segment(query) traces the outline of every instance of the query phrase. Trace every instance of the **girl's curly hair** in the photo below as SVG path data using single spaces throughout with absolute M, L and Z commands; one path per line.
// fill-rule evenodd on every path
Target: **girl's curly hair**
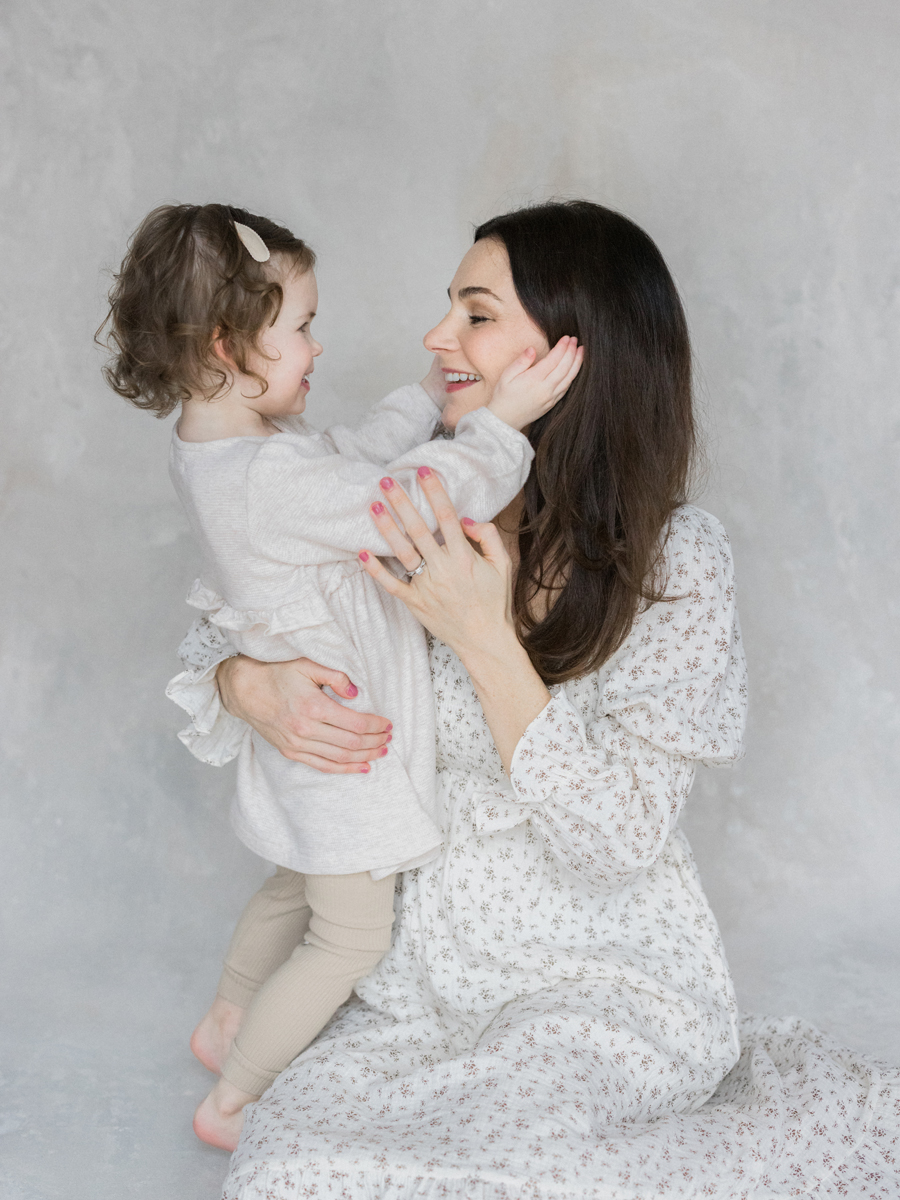
M 225 204 L 165 205 L 154 209 L 136 230 L 109 295 L 110 309 L 96 336 L 109 327 L 105 343 L 113 355 L 102 371 L 111 388 L 134 404 L 164 418 L 182 401 L 198 394 L 212 400 L 227 386 L 228 374 L 213 350 L 217 340 L 238 370 L 259 382 L 261 396 L 267 387 L 264 377 L 251 367 L 251 353 L 260 354 L 259 333 L 277 319 L 283 300 L 282 280 L 292 271 L 306 272 L 316 264 L 313 250 L 285 228 L 270 220 Z M 255 262 L 238 237 L 234 221 L 250 226 L 263 240 L 273 256 L 266 263 Z

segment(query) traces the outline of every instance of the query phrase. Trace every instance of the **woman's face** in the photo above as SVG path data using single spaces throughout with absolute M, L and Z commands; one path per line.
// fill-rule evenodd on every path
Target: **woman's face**
M 464 414 L 490 402 L 495 384 L 506 367 L 529 347 L 535 348 L 538 358 L 544 357 L 550 349 L 545 335 L 527 314 L 516 294 L 505 247 L 495 239 L 483 239 L 473 245 L 462 260 L 449 289 L 451 311 L 424 338 L 424 346 L 436 355 L 444 376 L 447 400 L 442 419 L 444 426 L 452 430 Z

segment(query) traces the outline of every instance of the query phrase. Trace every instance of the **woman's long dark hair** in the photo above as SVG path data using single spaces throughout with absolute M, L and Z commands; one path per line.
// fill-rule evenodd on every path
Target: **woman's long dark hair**
M 623 644 L 641 604 L 661 600 L 667 581 L 658 577 L 663 535 L 673 510 L 684 501 L 695 441 L 692 401 L 690 344 L 685 317 L 674 282 L 656 245 L 638 226 L 620 214 L 585 200 L 543 204 L 496 217 L 477 228 L 474 240 L 493 238 L 505 245 L 519 301 L 553 346 L 562 335 L 575 335 L 585 348 L 584 364 L 564 399 L 531 427 L 529 437 L 537 455 L 525 489 L 525 508 L 519 531 L 520 562 L 514 592 L 514 610 L 518 633 L 538 672 L 548 682 L 561 682 L 596 669 Z M 531 613 L 532 601 L 544 587 L 552 589 L 550 610 L 540 618 Z

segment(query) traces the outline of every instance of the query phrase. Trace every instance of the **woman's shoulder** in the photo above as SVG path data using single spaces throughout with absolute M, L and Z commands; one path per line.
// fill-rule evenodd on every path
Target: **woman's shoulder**
M 723 585 L 727 591 L 733 584 L 733 563 L 729 538 L 723 526 L 716 517 L 695 505 L 685 504 L 674 510 L 662 535 L 662 557 L 659 584 L 668 592 L 671 584 L 688 585 L 687 590 L 693 593 L 719 591 Z
M 665 539 L 659 599 L 647 603 L 640 609 L 624 642 L 594 676 L 595 712 L 602 717 L 614 715 L 619 725 L 668 752 L 711 763 L 732 761 L 739 756 L 746 700 L 746 673 L 736 612 L 732 561 L 727 535 L 717 518 L 692 504 L 675 509 L 663 535 Z
M 685 504 L 674 510 L 660 536 L 661 552 L 652 583 L 657 599 L 647 599 L 639 608 L 627 636 L 611 657 L 589 676 L 597 687 L 621 689 L 628 694 L 643 687 L 648 675 L 662 684 L 666 669 L 686 657 L 698 663 L 716 657 L 716 647 L 724 637 L 730 643 L 735 622 L 733 566 L 727 534 L 715 516 L 696 506 Z
M 693 504 L 683 504 L 674 510 L 670 518 L 666 532 L 666 545 L 674 550 L 691 546 L 698 549 L 704 545 L 725 550 L 731 549 L 728 536 L 721 522 L 709 512 Z

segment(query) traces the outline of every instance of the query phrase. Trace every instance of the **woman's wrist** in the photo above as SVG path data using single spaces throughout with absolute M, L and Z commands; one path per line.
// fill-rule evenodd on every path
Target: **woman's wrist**
M 502 626 L 496 626 L 479 637 L 456 649 L 457 654 L 477 688 L 479 681 L 487 683 L 499 673 L 506 674 L 534 671 L 532 664 L 511 623 L 505 621 Z
M 245 667 L 254 660 L 247 659 L 244 655 L 236 654 L 220 662 L 216 670 L 215 679 L 222 705 L 230 715 L 243 719 L 240 709 L 239 696 L 240 684 L 239 679 L 243 675 Z
M 530 724 L 543 710 L 552 697 L 510 625 L 489 647 L 471 648 L 460 658 L 470 675 L 505 770 L 509 774 L 517 745 Z

